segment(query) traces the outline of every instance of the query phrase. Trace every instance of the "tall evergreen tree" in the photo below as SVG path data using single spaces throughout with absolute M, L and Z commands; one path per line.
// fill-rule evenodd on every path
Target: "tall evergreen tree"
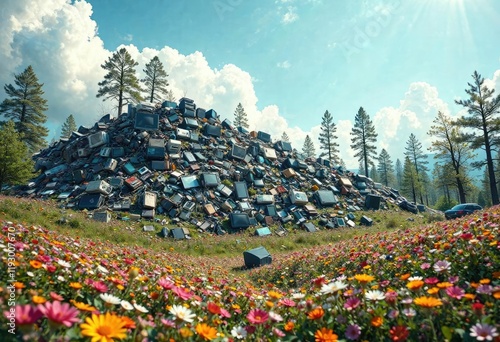
M 338 149 L 339 145 L 335 140 L 339 138 L 335 134 L 337 129 L 335 124 L 333 121 L 333 116 L 326 110 L 322 118 L 321 129 L 319 136 L 320 149 L 325 151 L 320 154 L 320 157 L 327 156 L 330 161 L 331 165 L 334 163 L 338 163 L 339 159 L 338 158 L 339 151 Z
M 369 166 L 372 162 L 372 158 L 376 157 L 376 149 L 375 144 L 377 137 L 374 126 L 369 116 L 364 109 L 360 107 L 355 117 L 355 123 L 351 133 L 352 138 L 351 139 L 352 143 L 351 147 L 356 153 L 354 156 L 358 158 L 359 161 L 364 163 L 365 175 L 368 176 Z
M 131 102 L 139 102 L 143 100 L 140 94 L 142 90 L 137 77 L 135 67 L 139 64 L 131 58 L 131 56 L 125 48 L 122 48 L 113 54 L 101 67 L 108 72 L 104 77 L 104 80 L 98 83 L 99 87 L 96 97 L 103 97 L 103 101 L 110 99 L 117 100 L 118 117 L 121 115 L 123 106 Z
M 401 189 L 402 187 L 403 173 L 403 166 L 399 158 L 396 161 L 395 165 L 396 183 L 398 189 Z
M 384 149 L 382 149 L 377 159 L 378 161 L 378 165 L 377 170 L 379 174 L 380 181 L 386 186 L 392 185 L 394 181 L 395 176 L 394 175 L 394 167 L 390 156 L 388 152 Z
M 32 176 L 31 172 L 33 169 L 33 163 L 28 153 L 28 147 L 22 140 L 21 134 L 16 131 L 14 122 L 11 119 L 0 128 L 0 190 L 3 185 L 15 185 L 24 183 Z
M 164 69 L 162 62 L 159 60 L 158 56 L 154 56 L 145 66 L 145 69 L 142 70 L 145 74 L 145 78 L 141 80 L 146 86 L 146 91 L 148 95 L 150 103 L 153 103 L 153 101 L 160 101 L 164 98 L 160 95 L 165 95 L 167 91 L 167 87 L 169 84 L 167 79 L 168 75 Z
M 375 182 L 379 182 L 379 176 L 377 170 L 377 169 L 374 164 L 371 164 L 371 167 L 369 171 L 369 177 Z
M 72 132 L 77 130 L 77 128 L 75 120 L 72 114 L 70 114 L 65 121 L 62 126 L 61 136 L 59 137 L 64 138 L 68 138 L 71 136 Z
M 365 168 L 364 169 L 364 164 L 363 162 L 359 162 L 358 170 L 358 174 L 362 175 L 366 175 Z
M 284 141 L 288 142 L 290 141 L 289 137 L 286 132 L 283 132 L 282 137 L 281 135 L 281 140 Z
M 4 89 L 8 97 L 0 105 L 0 113 L 7 118 L 14 122 L 16 131 L 20 134 L 20 139 L 27 144 L 28 148 L 32 153 L 46 144 L 45 138 L 48 136 L 48 129 L 43 125 L 47 122 L 47 118 L 44 112 L 48 110 L 47 100 L 43 98 L 44 92 L 42 89 L 44 83 L 39 83 L 38 79 L 33 69 L 30 64 L 22 73 L 15 75 L 15 86 L 11 84 L 5 85 Z
M 315 153 L 315 148 L 313 143 L 308 134 L 305 139 L 304 144 L 302 150 L 303 153 L 305 154 L 306 158 L 310 158 L 315 156 L 316 152 Z
M 241 103 L 239 103 L 236 108 L 234 114 L 234 125 L 237 127 L 243 127 L 247 128 L 249 127 L 247 114 L 246 113 Z
M 471 159 L 474 157 L 469 148 L 467 143 L 463 141 L 459 126 L 453 125 L 452 119 L 439 111 L 437 117 L 433 120 L 434 125 L 429 130 L 428 135 L 434 138 L 431 146 L 428 150 L 436 152 L 434 158 L 442 160 L 451 165 L 455 181 L 455 185 L 458 190 L 460 203 L 466 203 L 466 190 L 464 182 L 466 175 L 466 161 Z
M 412 162 L 408 156 L 406 156 L 403 168 L 402 186 L 401 190 L 406 194 L 412 197 L 414 203 L 418 202 L 417 201 L 417 195 L 420 191 L 421 184 L 418 180 L 418 177 L 416 173 L 415 168 Z
M 495 205 L 500 203 L 499 194 L 497 187 L 494 169 L 493 154 L 494 145 L 498 143 L 498 137 L 500 130 L 500 121 L 498 117 L 500 110 L 500 94 L 494 96 L 494 90 L 490 90 L 484 83 L 485 81 L 477 71 L 474 71 L 472 83 L 468 83 L 469 88 L 465 90 L 470 99 L 463 100 L 455 100 L 456 104 L 460 105 L 467 109 L 469 116 L 463 116 L 457 120 L 457 125 L 477 131 L 480 133 L 473 132 L 465 135 L 466 140 L 470 142 L 470 148 L 475 149 L 484 149 L 486 156 L 486 161 L 479 161 L 472 164 L 478 169 L 486 164 L 489 180 L 489 184 L 492 202 Z
M 415 170 L 417 186 L 415 188 L 419 190 L 418 194 L 420 198 L 420 202 L 424 203 L 422 190 L 424 189 L 423 184 L 423 174 L 429 170 L 426 166 L 428 163 L 427 159 L 427 155 L 423 153 L 422 146 L 421 142 L 419 141 L 413 133 L 411 133 L 409 139 L 405 148 L 405 156 L 409 158 Z

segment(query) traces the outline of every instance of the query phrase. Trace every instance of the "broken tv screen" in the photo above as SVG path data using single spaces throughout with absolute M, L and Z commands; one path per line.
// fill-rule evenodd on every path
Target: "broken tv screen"
M 136 114 L 135 124 L 134 129 L 151 130 L 157 130 L 159 127 L 159 117 L 157 114 L 149 113 L 144 113 L 140 112 Z

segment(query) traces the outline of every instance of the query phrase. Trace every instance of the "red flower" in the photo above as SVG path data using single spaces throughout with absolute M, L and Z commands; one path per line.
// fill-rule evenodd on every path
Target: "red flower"
M 395 326 L 390 329 L 390 336 L 392 341 L 404 341 L 408 338 L 409 334 L 409 331 L 406 326 Z
M 216 304 L 212 302 L 210 302 L 207 304 L 207 308 L 209 312 L 215 315 L 222 313 L 221 312 L 221 308 Z

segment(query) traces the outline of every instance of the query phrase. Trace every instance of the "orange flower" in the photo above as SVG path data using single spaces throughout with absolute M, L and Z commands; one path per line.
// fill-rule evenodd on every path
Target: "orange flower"
M 498 271 L 494 272 L 493 272 L 492 276 L 494 276 L 492 277 L 497 279 L 500 278 L 500 272 Z
M 408 288 L 413 291 L 419 290 L 424 284 L 425 283 L 421 280 L 415 280 L 411 281 L 406 285 L 407 287 Z
M 19 282 L 14 282 L 13 284 L 16 289 L 22 289 L 26 287 L 23 283 Z
M 157 292 L 151 292 L 150 295 L 151 299 L 155 300 L 159 298 L 159 293 Z
M 32 297 L 32 302 L 35 304 L 43 304 L 47 301 L 44 297 L 35 295 L 35 296 Z
M 212 302 L 209 302 L 207 305 L 207 310 L 211 313 L 215 315 L 220 314 L 221 312 L 221 308 L 216 304 Z
M 376 278 L 370 275 L 364 274 L 356 274 L 354 277 L 357 281 L 363 284 L 365 284 L 369 282 L 374 280 Z
M 468 299 L 469 300 L 474 300 L 476 296 L 475 295 L 470 293 L 466 293 L 464 296 L 464 298 Z
M 438 293 L 439 292 L 439 288 L 438 287 L 434 287 L 427 290 L 427 292 L 428 294 L 433 295 Z
M 414 302 L 415 304 L 425 308 L 432 308 L 437 306 L 441 306 L 443 304 L 440 299 L 433 297 L 427 297 L 423 296 L 415 299 Z
M 136 327 L 135 321 L 130 318 L 131 317 L 126 316 L 122 316 L 121 318 L 124 324 L 124 327 L 127 329 L 135 329 Z
M 400 279 L 404 281 L 408 279 L 410 276 L 410 275 L 411 274 L 407 273 L 402 275 L 401 274 Z
M 196 331 L 204 340 L 209 341 L 216 338 L 217 336 L 217 330 L 213 327 L 210 326 L 205 323 L 200 323 L 202 324 L 197 324 L 195 329 Z
M 30 264 L 33 268 L 37 269 L 41 268 L 43 264 L 40 261 L 36 260 L 32 260 L 31 259 Z
M 334 331 L 332 330 L 324 327 L 319 330 L 316 331 L 314 336 L 315 338 L 315 342 L 335 342 L 338 340 L 338 336 L 332 332 Z
M 81 311 L 93 312 L 97 310 L 96 308 L 88 304 L 82 302 L 78 302 L 74 300 L 71 300 L 71 302 L 75 307 Z
M 78 282 L 72 282 L 68 285 L 72 288 L 75 289 L 81 289 L 82 287 L 82 285 Z
M 437 287 L 441 289 L 443 289 L 453 286 L 453 284 L 449 282 L 441 282 L 435 285 L 437 286 Z
M 493 297 L 496 299 L 500 299 L 500 290 L 497 290 L 499 291 L 495 291 L 493 294 Z
M 268 308 L 270 308 L 274 307 L 274 303 L 271 301 L 266 301 L 265 304 Z
M 324 314 L 324 311 L 322 307 L 316 307 L 316 308 L 309 312 L 308 314 L 308 318 L 314 320 L 322 318 Z
M 294 322 L 290 321 L 289 321 L 285 324 L 284 329 L 285 331 L 289 332 L 293 330 L 295 325 Z
M 490 284 L 491 280 L 490 282 L 490 279 L 482 279 L 478 282 L 481 284 Z
M 372 318 L 370 324 L 374 327 L 380 327 L 383 323 L 383 318 L 379 316 L 376 316 Z
M 182 337 L 187 339 L 193 335 L 193 332 L 187 327 L 183 327 L 179 329 L 179 332 Z

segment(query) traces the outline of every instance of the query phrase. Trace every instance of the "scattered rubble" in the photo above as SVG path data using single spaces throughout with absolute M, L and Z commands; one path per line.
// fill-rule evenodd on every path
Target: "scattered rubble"
M 331 165 L 330 161 L 322 158 L 306 159 L 286 141 L 273 141 L 269 133 L 249 131 L 242 127 L 234 127 L 228 119 L 221 121 L 216 111 L 197 108 L 192 99 L 182 98 L 179 104 L 167 101 L 157 107 L 147 104 L 129 105 L 128 111 L 117 118 L 105 115 L 91 128 L 82 126 L 67 139 L 61 139 L 34 156 L 36 177 L 26 185 L 16 189 L 16 195 L 60 200 L 65 208 L 93 211 L 93 219 L 106 223 L 115 218 L 134 221 L 147 220 L 175 226 L 182 222 L 190 224 L 201 232 L 220 234 L 256 227 L 256 235 L 263 236 L 271 234 L 270 225 L 277 235 L 286 235 L 285 224 L 293 223 L 310 232 L 325 228 L 354 227 L 356 217 L 354 213 L 363 209 L 376 210 L 383 208 L 390 202 L 414 213 L 424 211 L 400 196 L 397 190 L 385 187 L 368 178 Z M 164 227 L 158 235 L 178 239 L 190 238 L 189 229 Z M 359 222 L 369 227 L 373 221 L 364 215 Z M 154 231 L 152 224 L 145 224 L 143 231 Z M 331 208 L 327 214 L 319 214 L 323 208 Z

